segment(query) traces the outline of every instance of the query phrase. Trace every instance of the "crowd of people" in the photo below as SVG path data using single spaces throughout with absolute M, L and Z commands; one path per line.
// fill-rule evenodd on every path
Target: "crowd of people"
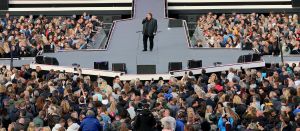
M 229 14 L 214 14 L 210 12 L 208 14 L 200 16 L 197 22 L 197 27 L 195 31 L 194 38 L 195 38 L 194 47 L 215 48 L 223 47 L 226 48 L 240 48 L 248 50 L 254 49 L 264 55 L 279 55 L 281 48 L 285 54 L 300 54 L 300 37 L 299 18 L 297 14 L 274 13 L 266 14 L 259 14 L 255 13 L 249 14 L 239 14 L 235 13 Z M 95 16 L 84 13 L 79 16 L 73 15 L 69 17 L 64 16 L 52 17 L 47 17 L 42 15 L 38 16 L 28 15 L 30 16 L 12 16 L 7 12 L 4 18 L 0 18 L 0 57 L 9 57 L 12 55 L 15 57 L 19 57 L 34 56 L 45 47 L 60 50 L 87 49 L 87 43 L 92 42 L 92 38 L 95 33 L 103 23 Z
M 280 44 L 283 50 L 286 54 L 300 54 L 300 37 L 299 18 L 297 14 L 274 13 L 266 14 L 259 14 L 255 13 L 249 14 L 239 14 L 235 13 L 229 14 L 223 14 L 219 15 L 211 13 L 200 16 L 197 22 L 197 26 L 195 35 L 196 41 L 194 46 L 198 47 L 211 48 L 217 48 L 221 47 L 232 48 L 240 48 L 249 50 L 253 49 L 257 50 L 263 54 L 268 55 L 278 55 L 280 51 Z
M 22 57 L 35 56 L 39 51 L 43 49 L 52 50 L 67 50 L 86 49 L 89 42 L 93 41 L 93 37 L 95 33 L 99 30 L 103 23 L 96 16 L 85 13 L 79 16 L 73 15 L 69 17 L 62 16 L 54 17 L 47 17 L 42 15 L 36 16 L 31 15 L 27 16 L 12 16 L 7 12 L 4 18 L 0 17 L 0 57 L 11 57 L 11 55 L 14 57 Z
M 192 131 L 242 131 L 246 130 L 263 131 L 300 131 L 300 63 L 297 64 L 276 66 L 272 65 L 268 68 L 246 69 L 230 69 L 226 71 L 214 73 L 207 73 L 204 69 L 200 75 L 194 75 L 190 72 L 181 78 L 177 78 L 171 77 L 168 81 L 164 81 L 161 77 L 159 80 L 143 81 L 136 79 L 129 81 L 123 81 L 117 76 L 111 81 L 107 81 L 100 76 L 93 80 L 91 76 L 85 76 L 80 73 L 71 73 L 52 70 L 48 71 L 44 71 L 38 66 L 35 70 L 30 69 L 29 65 L 25 65 L 18 69 L 7 69 L 4 65 L 0 71 L 0 131 L 19 131 L 76 131 L 80 130 L 85 131 Z

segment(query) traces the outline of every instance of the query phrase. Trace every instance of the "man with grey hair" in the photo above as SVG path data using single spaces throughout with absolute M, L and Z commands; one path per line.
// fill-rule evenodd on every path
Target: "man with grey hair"
M 86 114 L 86 117 L 85 117 L 80 125 L 80 129 L 83 131 L 102 131 L 102 127 L 99 122 L 97 118 L 96 119 L 95 114 L 92 110 L 88 110 Z
M 163 124 L 163 129 L 175 131 L 176 125 L 176 121 L 174 117 L 170 116 L 170 111 L 169 109 L 165 109 L 163 113 L 163 118 L 161 120 L 162 126 Z

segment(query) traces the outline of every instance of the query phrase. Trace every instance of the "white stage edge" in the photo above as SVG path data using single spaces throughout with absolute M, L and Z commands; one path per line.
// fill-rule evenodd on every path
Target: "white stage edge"
M 94 75 L 98 76 L 98 75 L 107 77 L 111 77 L 120 76 L 121 81 L 122 80 L 130 80 L 138 78 L 141 80 L 152 80 L 150 79 L 158 80 L 160 76 L 161 77 L 165 80 L 167 80 L 171 77 L 180 77 L 184 76 L 186 71 L 187 72 L 192 71 L 194 75 L 201 74 L 202 69 L 205 69 L 207 73 L 217 72 L 229 70 L 231 68 L 237 69 L 244 68 L 251 68 L 264 67 L 266 62 L 262 61 L 257 61 L 259 62 L 240 63 L 223 65 L 206 67 L 192 69 L 175 71 L 170 72 L 163 74 L 126 74 L 123 72 L 119 72 L 103 70 L 99 70 L 86 68 L 81 68 L 82 70 L 82 74 L 85 75 Z M 44 70 L 48 71 L 52 69 L 56 71 L 63 71 L 71 73 L 79 73 L 76 71 L 74 71 L 74 67 L 48 65 L 38 64 L 30 64 L 30 68 L 34 69 L 38 66 L 40 66 L 42 70 Z

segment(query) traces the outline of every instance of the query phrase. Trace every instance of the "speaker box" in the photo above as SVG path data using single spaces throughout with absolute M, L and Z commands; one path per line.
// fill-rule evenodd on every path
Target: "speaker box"
M 59 65 L 59 63 L 57 59 L 53 57 L 44 57 L 44 64 L 51 65 Z
M 54 53 L 54 46 L 50 45 L 44 45 L 43 49 L 44 53 Z
M 245 57 L 246 56 L 243 55 L 239 56 L 239 57 L 237 61 L 239 63 L 244 63 L 245 59 Z
M 126 64 L 124 63 L 113 63 L 112 66 L 112 71 L 118 71 L 127 73 L 126 66 Z
M 35 62 L 38 64 L 44 64 L 44 56 L 36 56 L 35 58 Z
M 272 64 L 270 63 L 265 63 L 265 67 L 268 68 L 270 68 Z
M 300 1 L 298 0 L 292 0 L 292 7 L 300 7 Z
M 9 0 L 0 0 L 0 4 L 1 2 L 0 6 L 0 10 L 8 10 L 9 6 Z
M 182 70 L 182 62 L 169 62 L 169 65 L 168 70 L 171 71 L 178 70 Z
M 156 74 L 156 65 L 137 65 L 137 74 Z
M 194 68 L 198 68 L 202 67 L 202 60 L 189 60 L 188 63 L 188 67 L 189 69 Z
M 183 27 L 183 20 L 179 19 L 169 19 L 168 27 L 170 28 Z
M 253 54 L 252 57 L 252 62 L 255 61 L 260 61 L 261 60 L 261 56 L 258 54 Z
M 245 55 L 244 63 L 245 62 L 252 62 L 252 55 Z
M 101 62 L 94 62 L 94 69 L 104 70 L 108 70 L 109 69 L 109 65 L 108 61 L 105 61 Z

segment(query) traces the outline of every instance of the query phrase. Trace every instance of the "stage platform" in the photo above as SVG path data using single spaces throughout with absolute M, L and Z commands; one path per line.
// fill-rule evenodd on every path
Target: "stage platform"
M 160 76 L 164 76 L 164 79 L 168 79 L 168 77 L 173 75 L 178 76 L 182 76 L 187 71 L 193 71 L 195 75 L 200 73 L 201 68 L 193 69 L 188 69 L 188 60 L 202 60 L 202 66 L 206 69 L 211 70 L 208 72 L 227 70 L 232 67 L 235 68 L 252 68 L 264 66 L 264 61 L 249 63 L 237 64 L 239 56 L 244 55 L 252 54 L 252 51 L 242 51 L 241 49 L 209 48 L 191 48 L 189 45 L 189 37 L 187 33 L 188 31 L 185 21 L 183 19 L 181 27 L 169 27 L 169 21 L 173 19 L 167 18 L 167 5 L 165 0 L 135 0 L 133 6 L 134 10 L 132 19 L 120 20 L 114 22 L 113 27 L 109 35 L 107 48 L 104 50 L 88 50 L 66 51 L 59 51 L 55 53 L 44 53 L 43 56 L 54 57 L 59 61 L 59 66 L 40 65 L 44 70 L 48 70 L 52 68 L 56 70 L 65 70 L 69 72 L 73 72 L 72 63 L 79 63 L 84 70 L 84 74 L 99 75 L 113 77 L 116 75 L 122 75 L 122 79 L 126 80 L 142 76 L 145 81 L 155 77 L 156 79 Z M 142 31 L 142 21 L 148 12 L 152 12 L 153 16 L 158 20 L 158 33 L 155 37 L 154 42 L 154 50 L 152 51 L 142 52 L 143 48 L 141 29 Z M 137 75 L 137 65 L 156 65 L 156 74 L 150 75 Z M 126 63 L 127 74 L 112 71 L 112 63 Z M 101 62 L 104 61 L 109 61 L 109 71 L 93 70 L 95 62 Z M 182 70 L 176 71 L 171 75 L 168 69 L 169 65 L 169 62 L 182 62 Z M 223 63 L 218 67 L 214 67 L 215 62 Z M 36 64 L 32 64 L 32 68 L 35 68 Z M 6 63 L 10 61 L 2 61 Z M 23 64 L 23 62 L 18 62 Z
M 112 70 L 112 63 L 125 63 L 126 65 L 128 74 L 137 74 L 137 65 L 156 65 L 156 72 L 161 74 L 168 73 L 168 66 L 169 62 L 182 62 L 183 69 L 187 69 L 188 60 L 202 60 L 202 66 L 211 66 L 215 62 L 221 62 L 224 64 L 229 64 L 236 63 L 239 56 L 251 53 L 250 51 L 242 51 L 239 49 L 194 49 L 189 47 L 189 40 L 184 20 L 181 27 L 169 28 L 169 21 L 171 20 L 166 17 L 166 1 L 162 0 L 136 0 L 134 3 L 134 17 L 131 19 L 115 21 L 111 33 L 107 49 L 102 51 L 72 51 L 44 54 L 44 56 L 56 57 L 62 66 L 70 66 L 74 63 L 78 63 L 85 68 L 93 68 L 94 62 L 107 61 L 109 62 L 109 69 Z M 142 27 L 142 20 L 148 12 L 152 12 L 154 17 L 158 22 L 158 33 L 155 37 L 154 42 L 154 51 L 142 52 L 143 48 L 141 31 Z

